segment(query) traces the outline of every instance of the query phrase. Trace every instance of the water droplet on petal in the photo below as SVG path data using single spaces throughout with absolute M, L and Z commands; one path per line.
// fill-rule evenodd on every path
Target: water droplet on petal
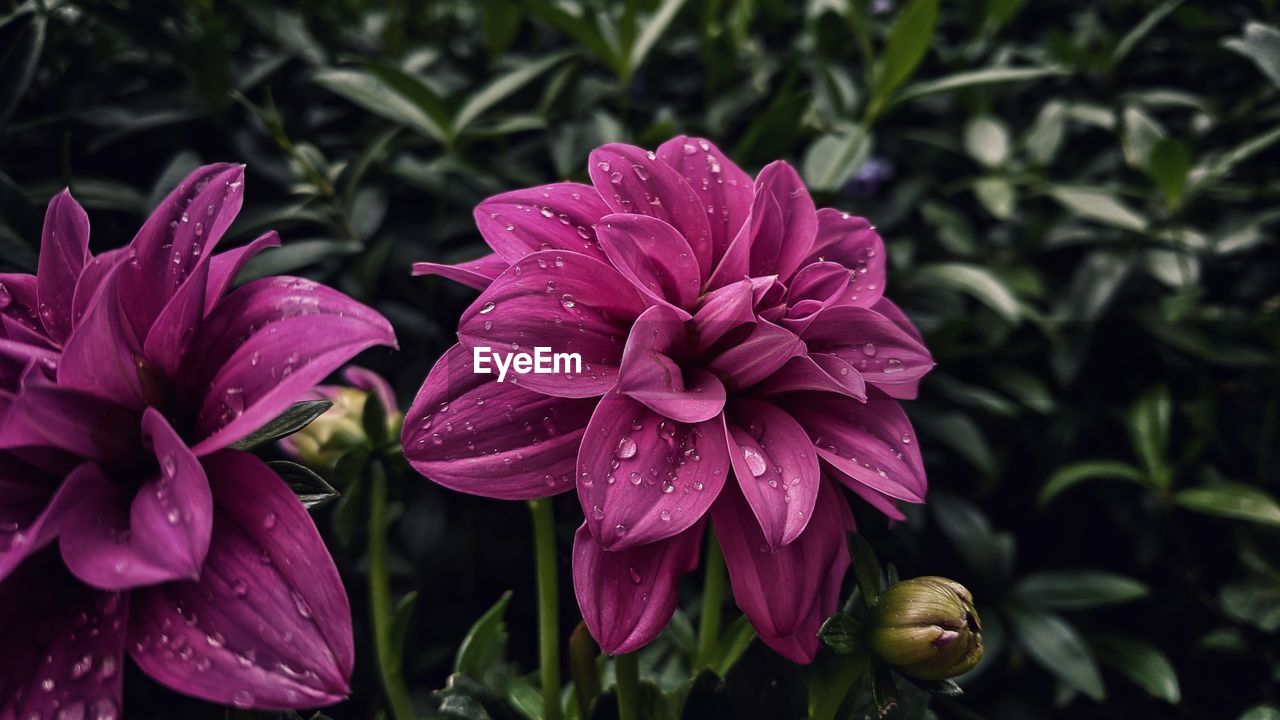
M 479 314 L 487 314 L 493 311 L 496 306 L 494 302 L 488 302 L 479 310 Z
M 631 437 L 627 436 L 620 439 L 615 454 L 616 458 L 627 459 L 635 456 L 637 451 L 637 445 Z
M 768 466 L 766 459 L 758 449 L 746 445 L 743 449 L 743 456 L 749 470 L 753 477 L 759 477 L 764 474 Z

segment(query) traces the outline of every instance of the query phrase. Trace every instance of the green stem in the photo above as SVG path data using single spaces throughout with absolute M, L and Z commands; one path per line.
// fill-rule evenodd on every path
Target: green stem
M 723 555 L 714 531 L 709 528 L 707 532 L 705 567 L 705 580 L 701 611 L 697 649 L 694 666 L 695 673 L 705 667 L 712 664 L 719 639 L 722 608 L 726 584 L 726 573 Z
M 394 720 L 414 720 L 416 716 L 411 698 L 404 681 L 400 658 L 396 653 L 397 642 L 390 635 L 394 614 L 391 598 L 390 581 L 387 560 L 387 522 L 386 513 L 388 486 L 385 470 L 380 460 L 370 465 L 370 491 L 368 533 L 369 573 L 369 595 L 376 653 L 380 677 Z
M 553 510 L 550 499 L 529 501 L 533 524 L 536 560 L 540 647 L 541 680 L 546 720 L 559 720 L 561 715 L 560 696 L 561 687 L 559 651 L 557 560 L 555 543 Z
M 615 671 L 617 683 L 617 694 L 619 713 L 619 720 L 639 720 L 638 705 L 639 670 L 637 653 L 628 653 L 615 657 Z

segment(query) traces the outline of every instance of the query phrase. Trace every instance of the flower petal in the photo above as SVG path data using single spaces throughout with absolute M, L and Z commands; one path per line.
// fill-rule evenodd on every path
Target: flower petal
M 775 550 L 792 542 L 803 532 L 813 514 L 820 479 L 818 459 L 811 442 L 804 429 L 784 411 L 769 403 L 739 398 L 731 403 L 726 414 L 726 428 L 729 451 L 738 486 L 757 519 L 769 548 Z
M 866 399 L 866 386 L 861 374 L 857 369 L 839 357 L 822 353 L 811 353 L 792 358 L 784 366 L 764 380 L 759 387 L 759 393 L 766 395 L 779 395 L 791 392 L 806 391 L 835 392 L 862 401 Z
M 29 475 L 36 472 L 32 468 L 23 466 L 13 460 L 5 459 L 0 478 L 0 501 L 0 521 L 7 529 L 0 537 L 0 583 L 11 574 L 23 561 L 55 540 L 64 522 L 87 492 L 91 492 L 89 485 L 100 477 L 89 463 L 82 465 L 70 473 L 51 496 L 42 483 L 32 481 Z M 16 474 L 25 470 L 23 475 Z
M 492 374 L 474 372 L 473 353 L 459 344 L 449 349 L 433 367 L 407 413 L 402 432 L 402 444 L 406 458 L 418 472 L 437 483 L 454 490 L 499 499 L 528 499 L 548 496 L 571 489 L 578 448 L 596 402 L 595 398 L 569 399 L 537 394 L 510 382 L 497 382 Z
M 810 253 L 815 241 L 818 225 L 814 203 L 800 176 L 790 164 L 780 160 L 767 165 L 757 176 L 755 193 L 759 194 L 766 191 L 772 194 L 780 212 L 781 235 L 775 238 L 766 236 L 759 238 L 753 243 L 751 255 L 751 276 L 774 274 L 787 280 Z
M 168 378 L 176 375 L 203 318 L 206 310 L 205 303 L 209 272 L 209 262 L 199 262 L 161 311 L 152 325 L 143 344 L 143 354 L 148 364 Z
M 792 358 L 805 353 L 805 343 L 793 333 L 760 318 L 750 334 L 739 343 L 724 350 L 709 363 L 708 368 L 723 378 L 731 391 L 750 387 L 760 382 L 787 363 Z
M 658 159 L 675 169 L 693 189 L 706 209 L 712 240 L 712 268 L 719 261 L 748 215 L 752 203 L 753 183 L 751 177 L 731 160 L 711 142 L 701 138 L 677 136 L 662 144 L 657 151 Z
M 536 392 L 561 397 L 585 397 L 602 395 L 614 385 L 628 329 L 647 305 L 640 294 L 611 266 L 584 255 L 544 250 L 530 255 L 510 267 L 463 313 L 457 334 L 467 349 L 485 347 L 504 353 L 509 349 L 531 353 L 536 347 L 548 347 L 555 353 L 579 353 L 583 373 L 532 373 L 505 378 Z
M 726 344 L 739 339 L 739 331 L 750 332 L 746 329 L 755 324 L 756 317 L 753 308 L 753 285 L 750 280 L 744 279 L 708 292 L 693 318 L 695 339 L 695 350 L 700 353 L 708 350 L 723 340 Z
M 578 495 L 593 536 L 608 550 L 631 548 L 675 535 L 699 522 L 724 486 L 728 463 L 722 418 L 691 424 L 672 421 L 615 391 L 602 398 L 587 428 L 578 457 Z
M 376 396 L 389 414 L 399 411 L 394 391 L 388 382 L 381 375 L 362 367 L 350 366 L 343 371 L 342 376 L 351 386 Z
M 36 276 L 31 275 L 0 273 L 0 337 L 35 345 L 50 345 L 38 313 L 37 280 Z
M 158 412 L 149 407 L 142 419 L 143 441 L 154 449 L 159 470 L 156 475 L 146 480 L 131 498 L 127 488 L 99 474 L 82 493 L 83 501 L 78 504 L 60 533 L 61 552 L 68 568 L 83 581 L 103 589 L 124 589 L 198 576 L 208 551 L 213 517 L 213 503 L 205 470 L 197 458 Z
M 167 687 L 198 698 L 243 708 L 284 709 L 322 706 L 339 701 L 348 694 L 354 656 L 350 606 L 339 575 L 310 517 L 283 481 L 261 461 L 246 453 L 223 451 L 204 459 L 217 507 L 209 553 L 200 580 L 170 583 L 136 592 L 130 630 L 130 655 L 146 674 Z
M 573 553 L 574 588 L 581 613 L 589 631 L 605 653 L 615 655 L 630 652 L 645 646 L 660 634 L 670 620 L 676 607 L 679 576 L 697 567 L 704 523 L 700 523 L 672 538 L 624 550 L 607 550 L 594 540 L 585 522 L 575 534 Z
M 778 250 L 784 236 L 783 214 L 778 202 L 768 189 L 757 193 L 753 199 L 749 214 L 712 273 L 706 285 L 712 288 L 719 288 L 755 274 L 773 275 Z
M 922 502 L 927 488 L 925 472 L 914 432 L 906 415 L 895 400 L 875 388 L 869 388 L 866 403 L 829 393 L 798 393 L 776 401 L 803 426 L 812 438 L 819 455 L 829 466 L 839 471 L 841 482 L 860 483 L 891 497 L 914 503 Z
M 39 448 L 57 449 L 90 460 L 108 463 L 125 460 L 139 442 L 137 414 L 93 394 L 59 385 L 48 379 L 35 365 L 22 378 L 20 389 L 11 402 L 6 421 L 0 424 L 0 449 Z
M 83 269 L 76 284 L 72 307 L 72 325 L 78 325 L 87 311 L 96 300 L 105 281 L 122 261 L 128 258 L 128 248 L 115 248 L 91 258 Z
M 592 186 L 566 182 L 516 190 L 491 197 L 481 202 L 474 210 L 476 225 L 489 246 L 508 263 L 514 263 L 534 252 L 545 250 L 558 250 L 584 254 L 599 260 L 604 259 L 592 227 L 611 211 Z
M 204 395 L 195 420 L 196 454 L 203 455 L 231 444 L 269 422 L 325 377 L 360 352 L 375 345 L 395 345 L 394 333 L 389 323 L 375 311 L 330 288 L 304 279 L 281 276 L 252 281 L 230 292 L 207 317 L 192 344 L 191 359 L 178 383 L 185 391 Z
M 860 307 L 871 307 L 882 297 L 886 283 L 886 261 L 883 241 L 866 219 L 828 208 L 817 211 L 817 229 L 816 240 L 805 264 L 824 261 L 838 263 L 852 271 L 850 286 L 846 295 L 846 301 Z
M 931 370 L 934 364 L 928 349 L 916 339 L 901 329 L 891 320 L 870 309 L 849 306 L 827 307 L 816 314 L 801 335 L 810 351 L 835 355 L 859 369 L 867 382 L 889 392 L 892 385 L 899 388 L 894 397 L 914 397 L 920 379 Z
M 664 301 L 685 309 L 692 308 L 700 292 L 700 270 L 687 241 L 677 230 L 662 220 L 645 215 L 631 214 L 610 214 L 601 219 L 596 228 L 600 244 L 612 265 L 641 292 L 657 301 Z
M 90 230 L 88 217 L 83 209 L 72 197 L 69 190 L 64 190 L 52 198 L 47 209 L 43 227 L 37 275 L 39 316 L 48 335 L 57 342 L 65 340 L 71 330 L 72 306 L 77 281 L 90 256 L 88 247 Z
M 668 223 L 684 236 L 692 250 L 703 278 L 711 272 L 713 251 L 710 225 L 702 203 L 693 189 L 675 169 L 656 158 L 656 154 L 630 145 L 612 143 L 597 148 L 590 154 L 588 171 L 594 186 L 609 208 L 618 213 L 633 213 L 653 216 Z
M 723 410 L 726 394 L 723 384 L 715 375 L 698 368 L 682 369 L 673 357 L 682 357 L 689 348 L 689 315 L 666 304 L 653 305 L 639 317 L 630 332 L 619 372 L 618 387 L 620 391 L 665 417 L 682 422 L 701 422 L 715 417 Z
M 483 291 L 504 271 L 509 267 L 509 263 L 494 252 L 477 259 L 452 265 L 423 262 L 414 263 L 412 274 L 416 276 L 429 275 L 439 275 L 474 289 Z
M 211 257 L 205 297 L 205 308 L 206 314 L 214 308 L 219 300 L 225 295 L 238 275 L 247 263 L 264 249 L 278 247 L 281 243 L 279 236 L 275 231 L 269 231 L 243 246 L 229 250 Z
M 0 663 L 0 718 L 22 720 L 29 718 L 89 718 L 100 720 L 120 717 L 125 641 L 129 608 L 129 594 L 99 591 L 79 583 L 57 564 L 56 556 L 43 555 L 39 567 L 25 567 L 0 588 L 0 636 L 5 640 L 5 654 Z
M 899 307 L 887 298 L 881 298 L 872 306 L 872 310 L 888 318 L 901 329 L 923 344 L 925 339 L 919 330 Z
M 851 562 L 846 540 L 847 533 L 853 529 L 853 518 L 846 501 L 830 482 L 821 482 L 813 517 L 803 533 L 794 542 L 771 552 L 747 502 L 736 487 L 727 487 L 712 511 L 712 521 L 725 558 L 735 600 L 765 643 L 795 662 L 809 663 L 818 649 L 817 631 L 822 621 L 837 608 L 841 581 Z
M 124 407 L 140 410 L 149 403 L 143 377 L 146 366 L 142 360 L 141 337 L 135 335 L 120 295 L 122 276 L 117 271 L 105 281 L 95 301 L 67 340 L 56 372 L 59 385 L 92 393 Z

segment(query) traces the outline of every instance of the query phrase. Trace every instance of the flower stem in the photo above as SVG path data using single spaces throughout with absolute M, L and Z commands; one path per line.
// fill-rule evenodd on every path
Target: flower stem
M 386 509 L 388 492 L 386 473 L 381 461 L 374 460 L 369 469 L 370 489 L 368 528 L 369 577 L 369 592 L 375 647 L 380 677 L 394 720 L 414 720 L 416 716 L 411 698 L 404 681 L 396 639 L 390 636 L 394 613 L 391 600 L 390 581 L 387 560 L 387 528 Z
M 529 500 L 529 507 L 532 515 L 535 546 L 539 623 L 541 679 L 546 720 L 560 720 L 561 713 L 560 696 L 561 687 L 559 650 L 557 561 L 555 544 L 553 508 L 550 499 Z
M 619 720 L 639 720 L 638 705 L 639 671 L 638 656 L 635 652 L 615 656 L 615 672 L 617 684 L 617 694 L 619 714 Z
M 707 534 L 705 564 L 705 579 L 701 610 L 697 649 L 694 666 L 695 673 L 713 663 L 719 637 L 721 614 L 726 582 L 726 575 L 723 555 L 714 531 L 708 527 Z

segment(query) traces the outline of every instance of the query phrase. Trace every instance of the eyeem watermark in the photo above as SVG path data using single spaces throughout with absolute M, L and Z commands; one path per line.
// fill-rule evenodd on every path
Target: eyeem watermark
M 550 347 L 534 347 L 532 354 L 524 352 L 494 353 L 489 346 L 475 346 L 473 350 L 473 371 L 478 374 L 487 374 L 491 372 L 490 362 L 497 371 L 497 382 L 503 382 L 509 370 L 519 375 L 532 373 L 537 374 L 556 374 L 563 373 L 582 374 L 582 361 L 579 353 L 554 353 Z

